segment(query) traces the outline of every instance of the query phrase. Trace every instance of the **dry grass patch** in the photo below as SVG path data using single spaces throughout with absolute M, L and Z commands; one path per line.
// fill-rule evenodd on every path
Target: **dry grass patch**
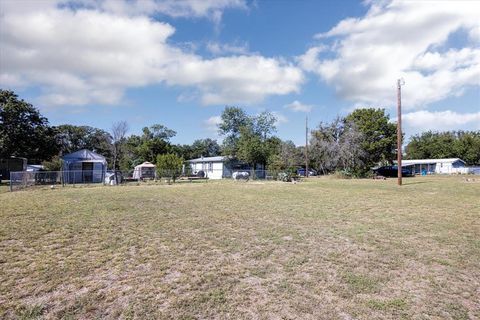
M 213 319 L 399 319 L 472 319 L 480 317 L 480 264 L 480 184 L 467 184 L 459 177 L 417 177 L 405 180 L 403 188 L 396 187 L 395 181 L 311 179 L 297 185 L 272 182 L 261 184 L 226 181 L 195 184 L 49 189 L 0 194 L 0 318 L 33 318 Z

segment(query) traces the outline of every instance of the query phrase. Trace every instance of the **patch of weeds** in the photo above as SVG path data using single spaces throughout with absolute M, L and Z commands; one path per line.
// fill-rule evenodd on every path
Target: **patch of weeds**
M 125 320 L 130 320 L 135 318 L 135 313 L 134 309 L 132 305 L 129 305 L 124 311 L 122 315 Z
M 175 304 L 176 309 L 184 311 L 183 317 L 188 316 L 201 310 L 214 309 L 221 309 L 223 305 L 227 302 L 225 291 L 221 289 L 214 289 L 207 292 L 197 294 L 191 298 L 186 298 L 178 300 Z
M 270 270 L 272 269 L 265 266 L 261 266 L 259 267 L 254 267 L 250 269 L 250 274 L 253 276 L 264 279 L 268 277 L 271 273 L 272 275 L 273 270 Z
M 40 319 L 45 309 L 44 306 L 40 305 L 41 304 L 37 304 L 35 305 L 27 306 L 23 306 L 17 309 L 17 313 L 18 319 L 27 320 L 36 319 Z
M 256 260 L 262 260 L 271 256 L 275 249 L 269 248 L 265 250 L 256 251 L 252 254 L 252 258 Z
M 291 284 L 285 279 L 282 279 L 276 288 L 283 292 L 290 295 L 293 294 L 294 294 L 295 291 Z
M 381 300 L 373 299 L 368 301 L 367 304 L 370 308 L 375 310 L 382 311 L 394 311 L 399 312 L 405 310 L 407 306 L 407 302 L 402 298 L 394 298 L 396 299 L 386 300 Z
M 433 257 L 432 262 L 437 263 L 443 266 L 451 266 L 452 264 L 448 261 L 444 259 L 438 258 L 434 258 Z
M 378 285 L 378 280 L 371 277 L 365 276 L 367 275 L 356 274 L 352 272 L 346 272 L 344 275 L 344 280 L 348 285 L 351 290 L 355 293 L 369 293 L 373 292 L 377 289 Z
M 227 301 L 226 296 L 224 290 L 220 289 L 215 289 L 207 293 L 201 295 L 199 299 L 199 302 L 204 303 L 210 303 L 214 305 L 218 305 L 223 304 Z
M 285 266 L 286 270 L 289 271 L 293 271 L 295 267 L 298 267 L 308 262 L 309 260 L 309 258 L 305 256 L 303 257 L 295 257 L 288 260 Z
M 451 317 L 455 320 L 466 320 L 470 319 L 468 313 L 468 312 L 465 307 L 461 304 L 457 303 L 451 303 L 447 305 L 446 310 Z

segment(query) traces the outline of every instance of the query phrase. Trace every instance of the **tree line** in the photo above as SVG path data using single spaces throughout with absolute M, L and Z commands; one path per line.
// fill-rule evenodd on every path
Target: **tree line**
M 276 118 L 273 113 L 266 111 L 256 115 L 248 115 L 243 108 L 228 106 L 223 110 L 218 128 L 219 135 L 224 139 L 221 145 L 215 140 L 209 138 L 196 140 L 191 144 L 172 144 L 171 139 L 176 135 L 175 131 L 161 124 L 154 124 L 143 128 L 141 134 L 129 134 L 128 122 L 122 121 L 114 123 L 109 131 L 88 126 L 79 126 L 68 124 L 51 126 L 46 118 L 31 104 L 19 98 L 13 91 L 0 90 L 0 158 L 19 156 L 27 158 L 30 163 L 42 163 L 50 170 L 60 170 L 60 156 L 82 149 L 90 149 L 106 157 L 110 168 L 126 171 L 145 161 L 156 163 L 174 163 L 178 166 L 183 160 L 221 155 L 229 156 L 248 164 L 254 169 L 258 166 L 273 170 L 294 170 L 305 165 L 305 146 L 297 146 L 291 141 L 285 141 L 276 136 Z M 352 176 L 363 176 L 369 173 L 371 167 L 381 164 L 391 164 L 396 158 L 396 124 L 391 122 L 384 109 L 371 108 L 355 109 L 345 117 L 339 117 L 328 123 L 322 122 L 310 132 L 308 155 L 309 166 L 324 174 L 340 171 L 344 174 Z M 426 132 L 412 137 L 405 150 L 407 158 L 432 158 L 459 157 L 471 165 L 480 165 L 480 131 L 459 131 L 457 132 Z

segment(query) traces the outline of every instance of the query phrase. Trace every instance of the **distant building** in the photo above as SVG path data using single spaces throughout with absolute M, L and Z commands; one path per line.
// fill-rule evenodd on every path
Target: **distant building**
M 27 160 L 26 158 L 18 157 L 11 157 L 4 159 L 0 159 L 0 182 L 3 178 L 3 180 L 10 180 L 10 172 L 25 171 L 26 171 L 27 167 Z
M 63 163 L 64 178 L 66 183 L 104 183 L 107 166 L 106 158 L 92 151 L 86 149 L 82 149 L 62 157 Z
M 445 159 L 424 159 L 406 160 L 402 160 L 402 167 L 407 167 L 413 171 L 417 174 L 465 174 L 469 172 L 469 169 L 464 161 L 458 158 L 447 158 Z
M 229 158 L 226 156 L 216 156 L 212 157 L 204 157 L 193 159 L 187 161 L 190 167 L 191 173 L 195 175 L 202 171 L 205 173 L 205 177 L 212 179 L 221 179 L 225 177 L 231 177 L 232 172 L 229 164 Z
M 255 172 L 254 173 L 251 166 L 234 158 L 227 156 L 215 156 L 213 157 L 203 157 L 187 160 L 187 162 L 190 168 L 191 174 L 196 175 L 201 171 L 203 171 L 206 177 L 210 179 L 214 179 L 231 178 L 233 173 L 239 171 L 248 171 L 251 175 L 254 174 L 258 178 L 265 176 L 265 167 L 257 163 Z

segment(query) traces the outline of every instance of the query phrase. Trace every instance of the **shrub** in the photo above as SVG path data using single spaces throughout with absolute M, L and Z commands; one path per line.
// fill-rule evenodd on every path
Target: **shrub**
M 157 177 L 166 177 L 170 178 L 175 182 L 176 178 L 180 176 L 184 159 L 174 154 L 162 154 L 157 156 L 156 162 L 157 170 Z

